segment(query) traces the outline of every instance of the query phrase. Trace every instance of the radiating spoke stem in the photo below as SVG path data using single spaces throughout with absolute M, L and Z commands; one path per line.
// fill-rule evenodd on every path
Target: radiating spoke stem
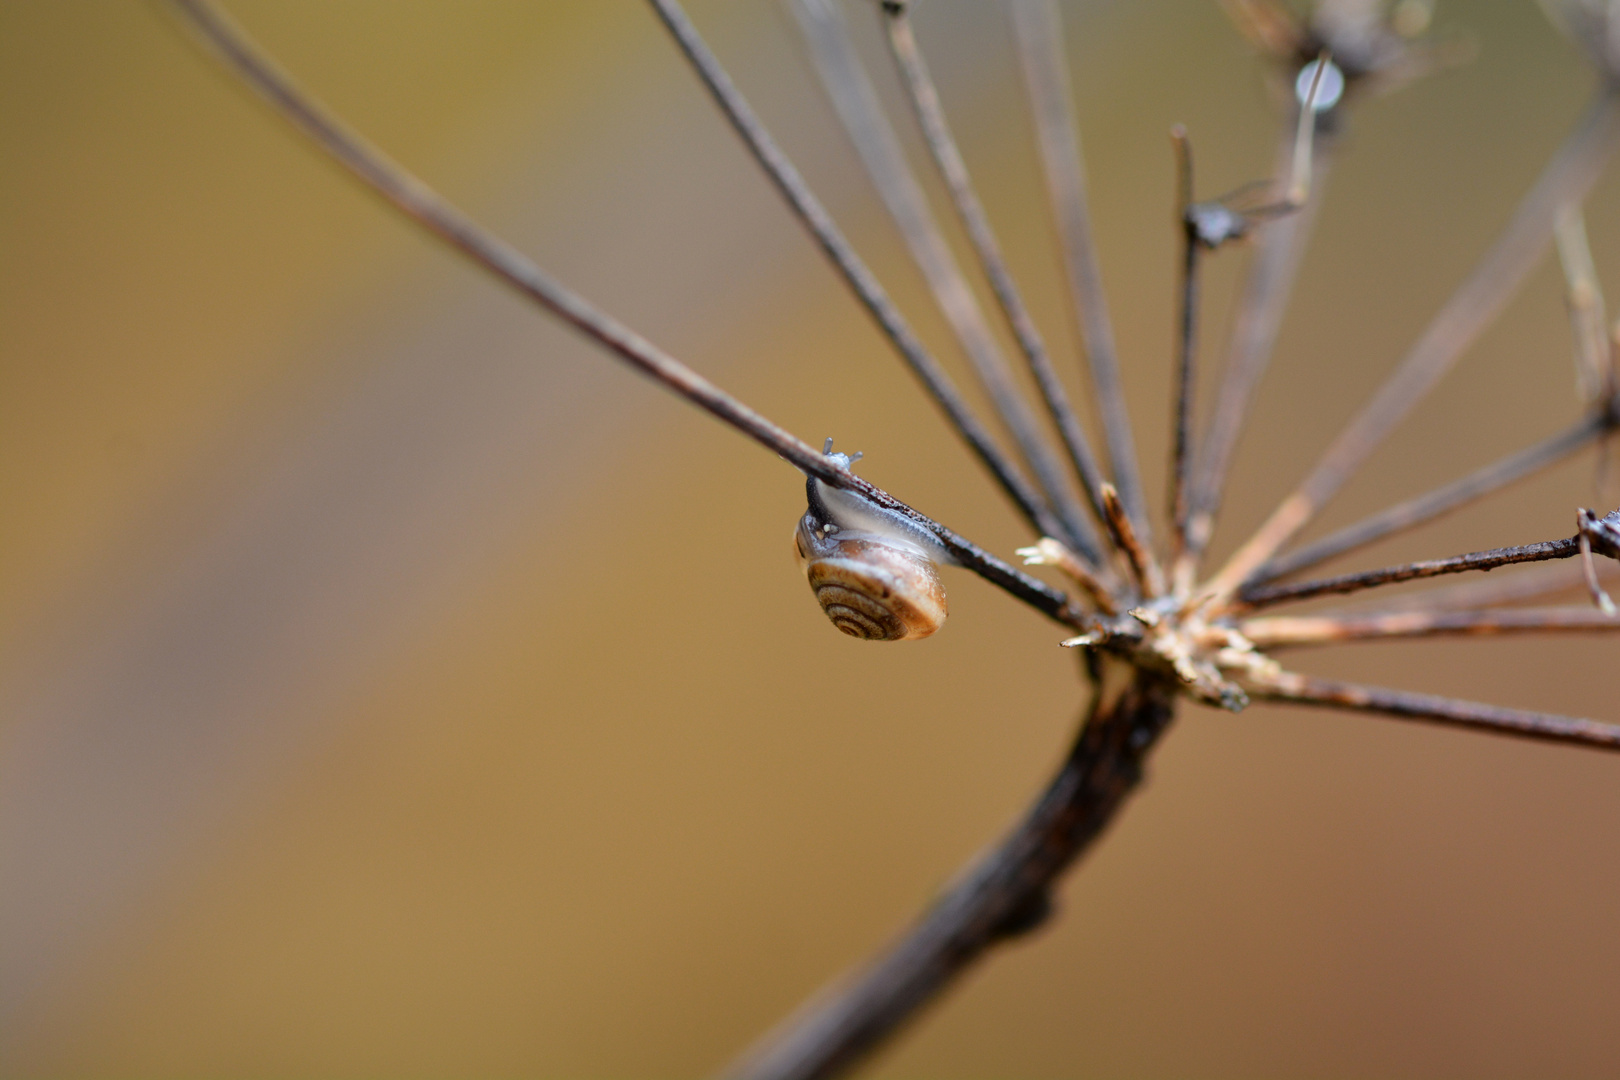
M 1102 489 L 1106 529 L 1117 550 L 1124 554 L 1141 593 L 1148 597 L 1162 595 L 1166 586 L 1160 566 L 1152 551 L 1135 532 L 1132 522 L 1116 490 L 1111 484 L 1104 483 Z
M 1193 561 L 1199 559 L 1210 541 L 1230 463 L 1247 420 L 1251 400 L 1268 366 L 1304 251 L 1322 206 L 1333 142 L 1321 137 L 1315 142 L 1312 190 L 1300 211 L 1269 222 L 1259 231 L 1242 288 L 1208 430 L 1201 443 L 1192 488 L 1190 517 L 1187 529 L 1187 557 Z M 1292 155 L 1297 118 L 1282 125 L 1276 164 L 1278 174 Z
M 742 96 L 676 0 L 648 0 L 744 143 L 887 337 L 952 424 L 1031 523 L 1042 533 L 1063 532 L 1044 499 L 998 446 L 935 359 L 931 356 L 875 277 Z
M 941 229 L 886 117 L 834 0 L 788 0 L 803 32 L 821 84 L 944 316 L 992 402 L 1065 529 L 1061 539 L 1090 553 L 1099 550 L 1098 533 L 1070 484 L 1061 460 L 1043 435 L 1038 420 L 1026 402 L 979 303 Z
M 1085 349 L 1114 481 L 1133 520 L 1146 518 L 1146 502 L 1141 484 L 1137 452 L 1120 374 L 1115 340 L 1093 236 L 1078 124 L 1073 113 L 1072 96 L 1060 12 L 1054 0 L 1011 0 L 1010 9 L 1046 183 L 1071 294 L 1072 308 Z
M 1415 562 L 1336 577 L 1282 585 L 1262 585 L 1244 589 L 1238 598 L 1241 605 L 1251 609 L 1289 601 L 1297 601 L 1325 595 L 1353 593 L 1385 585 L 1449 574 L 1473 571 L 1486 571 L 1513 564 L 1571 558 L 1580 553 L 1579 536 L 1566 539 L 1475 552 L 1449 558 Z
M 1169 510 L 1172 522 L 1171 565 L 1179 570 L 1177 587 L 1190 587 L 1191 564 L 1182 559 L 1187 550 L 1191 432 L 1195 385 L 1201 244 L 1197 226 L 1188 214 L 1194 195 L 1194 178 L 1191 146 L 1185 130 L 1179 125 L 1172 129 L 1171 138 L 1177 153 L 1180 195 L 1178 213 L 1182 237 L 1182 255 L 1173 411 Z
M 1566 283 L 1566 298 L 1575 344 L 1577 385 L 1584 401 L 1590 402 L 1612 398 L 1615 393 L 1613 350 L 1602 291 L 1586 231 L 1584 216 L 1578 204 L 1572 202 L 1560 208 L 1554 219 L 1554 236 Z
M 1607 407 L 1591 414 L 1564 431 L 1530 447 L 1484 467 L 1452 483 L 1396 505 L 1294 551 L 1277 556 L 1256 571 L 1245 584 L 1246 588 L 1290 575 L 1402 531 L 1421 525 L 1529 476 L 1560 461 L 1589 444 L 1617 425 L 1617 415 Z
M 1016 553 L 1024 559 L 1026 565 L 1046 565 L 1055 567 L 1071 579 L 1102 613 L 1110 615 L 1118 613 L 1118 597 L 1090 566 L 1082 562 L 1060 542 L 1053 538 L 1044 537 L 1037 544 L 1018 549 Z
M 1554 215 L 1565 204 L 1583 199 L 1598 178 L 1620 136 L 1620 89 L 1606 83 L 1517 209 L 1511 221 L 1474 270 L 1437 315 L 1385 384 L 1338 438 L 1310 474 L 1208 584 L 1207 591 L 1215 599 L 1231 594 L 1319 511 L 1420 399 L 1432 389 L 1514 293 L 1549 246 Z
M 1440 636 L 1482 636 L 1537 632 L 1608 632 L 1620 630 L 1620 619 L 1589 606 L 1458 611 L 1411 610 L 1297 617 L 1267 616 L 1241 621 L 1239 631 L 1258 648 L 1266 649 L 1337 644 L 1349 642 Z
M 1582 572 L 1578 565 L 1542 564 L 1517 570 L 1511 575 L 1497 575 L 1492 578 L 1468 580 L 1447 586 L 1406 593 L 1397 597 L 1381 599 L 1381 610 L 1417 611 L 1455 611 L 1480 609 L 1518 603 L 1576 589 L 1582 584 Z M 1614 577 L 1612 564 L 1604 563 L 1611 570 L 1610 577 Z
M 1268 686 L 1247 686 L 1254 697 L 1268 700 L 1325 706 L 1461 727 L 1490 733 L 1620 751 L 1620 725 L 1573 717 L 1499 707 L 1438 696 L 1385 689 L 1288 673 Z
M 906 3 L 881 4 L 889 46 L 928 147 L 986 277 L 1034 377 L 1048 412 L 1069 454 L 1078 480 L 1100 522 L 1103 514 L 1100 491 L 1104 479 L 1061 380 L 1057 376 L 1043 340 L 1012 277 L 944 115 L 937 92 L 913 32 Z M 1147 538 L 1147 521 L 1133 521 L 1140 536 Z

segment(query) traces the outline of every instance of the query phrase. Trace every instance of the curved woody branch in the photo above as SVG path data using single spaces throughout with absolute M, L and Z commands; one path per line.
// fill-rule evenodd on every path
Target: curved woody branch
M 974 863 L 881 958 L 832 986 L 763 1039 L 724 1075 L 734 1080 L 806 1080 L 837 1075 L 855 1065 L 945 989 L 988 950 L 1043 923 L 1051 908 L 1051 887 L 1065 869 L 1096 840 L 1141 779 L 1143 760 L 1172 720 L 1173 687 L 1109 657 L 1094 655 L 1097 695 L 1067 759 L 1022 822 Z

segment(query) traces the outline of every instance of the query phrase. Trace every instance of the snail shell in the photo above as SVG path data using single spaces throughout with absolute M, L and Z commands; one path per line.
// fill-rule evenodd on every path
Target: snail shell
M 906 517 L 811 477 L 807 481 L 807 510 L 798 523 L 794 536 L 797 558 L 822 609 L 841 632 L 860 639 L 890 641 L 928 637 L 942 626 L 947 614 L 946 598 L 936 562 L 954 562 L 936 538 Z M 852 460 L 848 455 L 830 453 L 830 440 L 827 455 L 847 467 Z

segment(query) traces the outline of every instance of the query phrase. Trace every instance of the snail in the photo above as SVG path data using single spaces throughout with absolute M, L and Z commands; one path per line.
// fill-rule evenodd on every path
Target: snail
M 807 509 L 794 531 L 796 556 L 823 611 L 839 630 L 858 639 L 892 641 L 918 639 L 931 635 L 942 626 L 947 614 L 945 592 L 935 564 L 956 562 L 935 536 L 903 515 L 874 504 L 855 493 L 832 487 L 812 476 L 807 478 Z M 862 456 L 833 453 L 829 437 L 823 453 L 846 469 Z

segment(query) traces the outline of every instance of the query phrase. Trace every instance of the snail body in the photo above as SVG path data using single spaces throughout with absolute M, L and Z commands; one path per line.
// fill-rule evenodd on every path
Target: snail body
M 794 533 L 796 555 L 822 610 L 841 632 L 865 640 L 912 640 L 929 636 L 942 626 L 947 614 L 945 591 L 936 564 L 955 562 L 932 534 L 901 514 L 873 504 L 859 495 L 807 478 L 807 508 Z M 854 458 L 831 452 L 829 439 L 827 455 L 847 467 Z

